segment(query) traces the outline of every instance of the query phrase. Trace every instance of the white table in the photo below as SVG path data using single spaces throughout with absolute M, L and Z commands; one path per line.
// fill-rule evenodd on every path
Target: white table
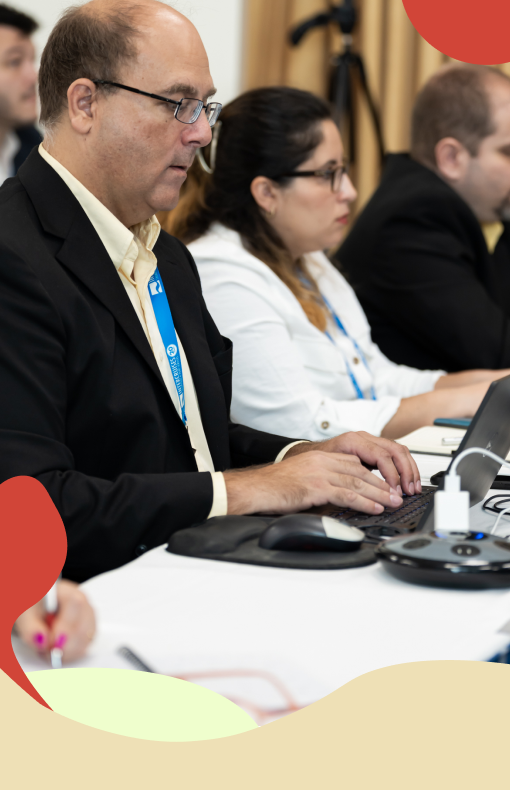
M 130 667 L 115 651 L 121 645 L 128 645 L 158 672 L 177 675 L 196 670 L 251 668 L 270 671 L 283 681 L 300 704 L 308 704 L 365 672 L 393 664 L 424 660 L 447 659 L 486 660 L 507 647 L 510 637 L 497 631 L 510 619 L 510 593 L 503 590 L 469 591 L 444 590 L 404 584 L 386 573 L 380 565 L 337 571 L 313 571 L 267 568 L 174 556 L 160 546 L 124 567 L 87 581 L 83 586 L 97 612 L 99 631 L 97 640 L 79 666 Z M 277 693 L 260 680 L 204 680 L 204 684 L 225 694 L 237 693 L 255 698 L 262 706 L 280 705 Z M 431 474 L 447 466 L 447 458 L 417 455 L 424 483 Z M 17 646 L 18 655 L 25 670 L 46 668 L 42 661 Z M 473 527 L 493 523 L 494 516 L 483 514 L 479 505 L 475 510 Z

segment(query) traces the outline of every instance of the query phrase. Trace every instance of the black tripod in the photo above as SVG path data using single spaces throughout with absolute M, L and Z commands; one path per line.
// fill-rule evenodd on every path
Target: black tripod
M 333 57 L 329 85 L 329 98 L 334 107 L 335 119 L 338 124 L 346 122 L 348 126 L 350 159 L 356 161 L 355 130 L 355 118 L 353 96 L 354 88 L 357 80 L 367 103 L 373 123 L 382 164 L 384 156 L 384 146 L 379 115 L 369 88 L 363 61 L 360 55 L 352 51 L 352 32 L 356 23 L 356 11 L 353 0 L 344 0 L 343 5 L 332 6 L 329 12 L 321 13 L 304 21 L 290 32 L 290 40 L 293 46 L 297 45 L 309 30 L 318 27 L 325 27 L 331 22 L 337 23 L 341 30 L 344 52 Z

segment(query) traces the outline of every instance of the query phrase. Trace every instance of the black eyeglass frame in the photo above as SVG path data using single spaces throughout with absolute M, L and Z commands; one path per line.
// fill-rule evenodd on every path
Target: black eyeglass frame
M 341 190 L 341 185 L 343 176 L 348 174 L 349 170 L 349 163 L 346 161 L 341 164 L 333 168 L 304 171 L 296 171 L 280 174 L 273 180 L 277 180 L 283 178 L 308 177 L 323 177 L 330 176 L 331 191 L 338 194 Z M 337 190 L 334 189 L 334 186 L 336 175 L 340 170 L 340 176 L 338 182 L 339 186 Z
M 179 122 L 186 124 L 192 124 L 196 122 L 204 108 L 206 112 L 212 108 L 213 114 L 213 122 L 208 124 L 213 127 L 216 122 L 222 109 L 222 104 L 218 102 L 210 102 L 205 104 L 202 100 L 190 97 L 184 97 L 178 101 L 174 100 L 115 82 L 103 80 L 93 79 L 92 82 L 98 85 L 108 85 L 123 89 L 131 92 L 152 98 L 159 101 L 176 105 L 174 116 Z M 178 113 L 184 101 L 197 101 L 197 107 L 190 121 L 185 121 L 178 117 Z

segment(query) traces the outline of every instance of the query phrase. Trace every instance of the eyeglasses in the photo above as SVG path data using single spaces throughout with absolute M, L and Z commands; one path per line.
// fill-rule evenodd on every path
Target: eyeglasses
M 309 177 L 318 177 L 330 182 L 332 192 L 337 193 L 341 191 L 341 186 L 344 175 L 347 175 L 349 170 L 349 163 L 345 160 L 342 164 L 333 168 L 308 171 L 296 171 L 280 174 L 275 180 L 282 178 Z
M 251 700 L 241 699 L 239 697 L 233 698 L 222 693 L 225 697 L 247 711 L 256 721 L 260 725 L 301 709 L 283 683 L 270 671 L 243 669 L 229 670 L 196 671 L 180 675 L 167 675 L 179 680 L 194 681 L 200 678 L 219 679 L 245 678 L 253 680 L 253 678 L 267 681 L 283 698 L 285 703 L 281 708 L 268 709 L 262 708 Z M 119 648 L 117 652 L 121 655 L 139 671 L 152 673 L 156 671 L 130 648 L 124 646 Z
M 183 98 L 177 101 L 114 82 L 103 80 L 92 80 L 93 83 L 99 85 L 109 85 L 152 98 L 170 104 L 177 105 L 173 116 L 180 122 L 186 124 L 193 124 L 199 117 L 202 109 L 205 109 L 206 117 L 210 127 L 213 127 L 217 120 L 222 108 L 222 104 L 217 102 L 212 102 L 205 104 L 201 100 L 193 98 Z

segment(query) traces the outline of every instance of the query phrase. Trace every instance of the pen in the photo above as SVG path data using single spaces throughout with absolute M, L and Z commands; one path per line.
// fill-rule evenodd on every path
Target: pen
M 456 445 L 460 444 L 462 437 L 446 437 L 441 440 L 442 445 Z
M 155 670 L 151 668 L 136 654 L 129 647 L 124 646 L 119 648 L 117 652 L 125 658 L 129 662 L 133 664 L 139 671 L 143 671 L 151 673 L 155 673 Z
M 50 630 L 56 615 L 58 609 L 57 590 L 58 579 L 47 593 L 44 600 L 46 610 L 45 621 Z M 50 652 L 51 665 L 53 669 L 58 668 L 62 668 L 62 660 L 63 650 L 59 647 L 53 647 Z

